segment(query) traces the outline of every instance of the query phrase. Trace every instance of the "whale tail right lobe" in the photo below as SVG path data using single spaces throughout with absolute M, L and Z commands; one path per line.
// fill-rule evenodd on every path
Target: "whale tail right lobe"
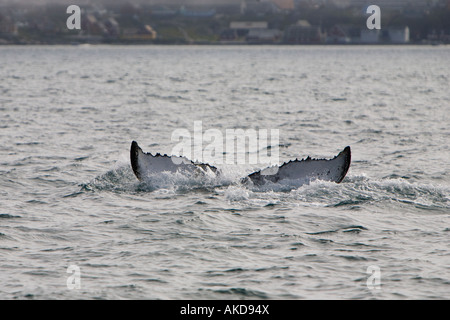
M 309 157 L 305 159 L 290 161 L 278 167 L 270 167 L 253 173 L 244 178 L 246 180 L 250 179 L 255 185 L 261 185 L 267 182 L 276 182 L 285 179 L 304 181 L 306 183 L 315 180 L 331 181 L 333 182 L 340 183 L 346 175 L 349 169 L 351 161 L 351 150 L 349 146 L 343 149 L 337 156 L 330 160 L 324 159 L 313 159 Z

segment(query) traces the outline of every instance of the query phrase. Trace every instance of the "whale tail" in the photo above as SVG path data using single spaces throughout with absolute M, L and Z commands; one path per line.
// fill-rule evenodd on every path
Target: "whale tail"
M 209 170 L 216 174 L 218 173 L 218 169 L 215 167 L 208 164 L 199 163 L 195 163 L 185 157 L 179 156 L 174 156 L 162 155 L 158 153 L 155 156 L 150 153 L 144 153 L 135 140 L 131 143 L 130 154 L 131 166 L 136 177 L 140 180 L 144 180 L 147 175 L 167 171 L 172 173 L 179 171 L 190 173 L 207 173 Z
M 240 181 L 244 183 L 250 181 L 255 185 L 262 185 L 268 182 L 278 182 L 285 179 L 294 180 L 303 183 L 308 183 L 314 180 L 321 180 L 339 183 L 343 180 L 349 169 L 351 161 L 351 151 L 349 145 L 345 149 L 332 159 L 313 159 L 309 157 L 301 160 L 296 159 L 285 163 L 280 166 L 269 167 L 250 174 Z M 182 156 L 171 156 L 158 154 L 144 153 L 135 140 L 131 143 L 130 155 L 131 165 L 134 173 L 139 180 L 144 180 L 146 176 L 156 173 L 165 171 L 172 172 L 180 171 L 190 173 L 197 173 L 204 174 L 210 172 L 220 176 L 220 171 L 215 167 L 208 164 L 200 163 L 196 163 Z
M 289 161 L 278 167 L 270 167 L 253 173 L 244 178 L 244 182 L 250 180 L 256 185 L 262 185 L 268 182 L 276 182 L 285 179 L 300 181 L 307 183 L 314 180 L 332 181 L 333 182 L 340 183 L 346 175 L 349 169 L 351 161 L 351 150 L 348 145 L 344 150 L 340 152 L 337 156 L 330 160 L 324 159 L 314 159 L 307 157 L 306 159 Z

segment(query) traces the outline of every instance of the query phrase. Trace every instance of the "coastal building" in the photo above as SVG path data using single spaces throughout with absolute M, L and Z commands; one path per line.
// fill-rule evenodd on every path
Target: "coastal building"
M 312 26 L 308 21 L 304 20 L 300 20 L 295 24 L 287 27 L 284 33 L 284 42 L 288 44 L 316 44 L 323 43 L 326 39 L 326 34 L 322 33 L 320 27 L 316 26 Z
M 282 33 L 280 30 L 274 29 L 250 29 L 245 40 L 249 43 L 254 43 L 265 44 L 276 43 L 280 41 L 282 37 Z
M 222 31 L 220 38 L 225 41 L 241 41 L 245 40 L 256 41 L 264 41 L 261 39 L 266 39 L 271 38 L 275 36 L 275 32 L 268 29 L 268 22 L 264 21 L 231 21 L 228 29 Z

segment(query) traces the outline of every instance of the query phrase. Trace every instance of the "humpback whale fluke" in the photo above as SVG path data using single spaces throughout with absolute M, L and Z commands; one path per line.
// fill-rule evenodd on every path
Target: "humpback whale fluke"
M 162 155 L 158 152 L 155 156 L 150 153 L 144 153 L 135 140 L 131 143 L 130 155 L 131 165 L 134 173 L 139 180 L 143 180 L 150 174 L 167 171 L 172 172 L 181 171 L 191 173 L 207 173 L 209 170 L 216 174 L 218 173 L 218 169 L 216 167 L 201 163 L 195 163 L 185 157 Z
M 244 183 L 250 181 L 255 185 L 262 185 L 268 182 L 277 182 L 285 179 L 294 180 L 302 183 L 308 183 L 314 180 L 321 180 L 339 183 L 343 180 L 349 169 L 351 161 L 351 151 L 349 145 L 345 149 L 332 159 L 313 159 L 309 157 L 301 160 L 296 159 L 285 163 L 280 166 L 269 167 L 251 174 L 241 180 Z M 146 176 L 155 173 L 167 171 L 172 172 L 180 171 L 189 173 L 204 174 L 211 172 L 216 175 L 220 175 L 220 171 L 215 167 L 208 164 L 200 163 L 196 163 L 182 156 L 171 156 L 158 154 L 144 153 L 135 140 L 131 143 L 130 155 L 131 165 L 134 173 L 139 180 L 144 180 Z
M 277 168 L 270 167 L 253 173 L 244 178 L 244 181 L 250 179 L 254 184 L 259 185 L 265 184 L 267 182 L 277 182 L 283 179 L 298 180 L 307 183 L 314 180 L 332 181 L 333 182 L 340 183 L 346 175 L 350 166 L 351 160 L 351 150 L 348 145 L 345 149 L 332 159 L 313 159 L 309 157 L 305 159 L 299 160 L 298 159 L 287 162 Z

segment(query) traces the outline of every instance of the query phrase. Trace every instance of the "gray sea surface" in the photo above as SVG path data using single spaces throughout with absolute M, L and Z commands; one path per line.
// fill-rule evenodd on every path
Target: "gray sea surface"
M 96 46 L 0 46 L 0 299 L 450 299 L 450 46 Z M 135 139 L 146 152 L 170 154 L 175 144 L 171 134 L 178 129 L 193 131 L 194 121 L 202 121 L 203 130 L 216 129 L 225 134 L 227 129 L 279 129 L 279 163 L 303 157 L 331 158 L 348 145 L 352 147 L 352 165 L 342 184 L 318 181 L 292 188 L 276 187 L 261 189 L 240 185 L 239 178 L 260 168 L 255 164 L 223 166 L 224 177 L 217 179 L 193 179 L 172 175 L 158 181 L 138 182 L 132 171 L 129 159 L 130 144 Z M 77 266 L 80 276 L 71 272 L 70 266 Z

